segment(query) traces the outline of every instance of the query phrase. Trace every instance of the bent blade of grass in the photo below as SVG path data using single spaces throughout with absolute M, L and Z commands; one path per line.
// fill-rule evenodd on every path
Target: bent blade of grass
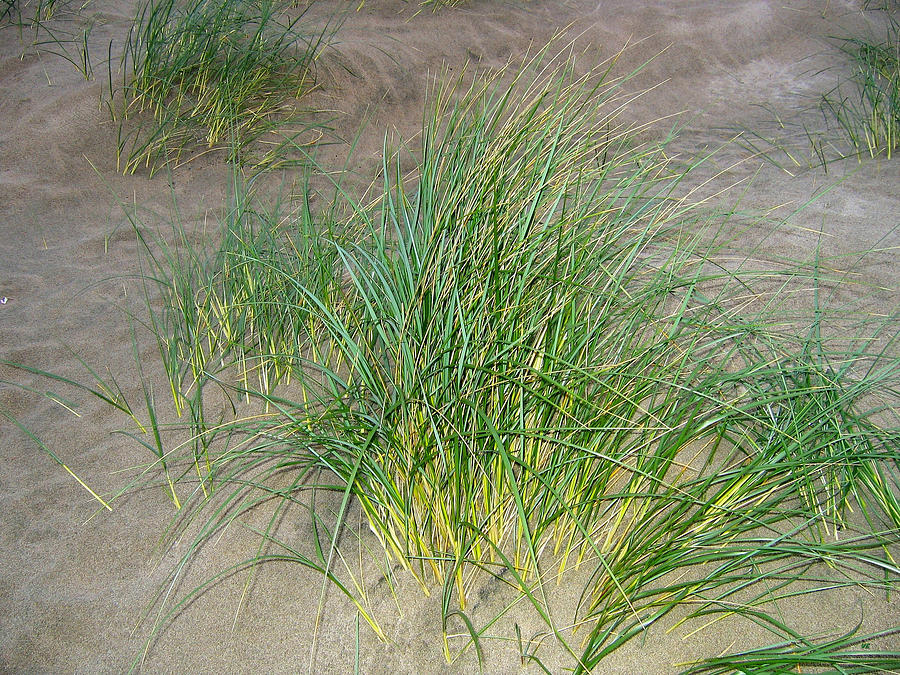
M 29 438 L 43 451 L 58 464 L 83 488 L 108 511 L 112 511 L 111 506 L 87 484 L 64 462 L 36 435 L 19 421 L 13 414 L 0 407 L 0 414 L 7 419 Z
M 729 673 L 738 670 L 745 672 L 776 672 L 800 671 L 804 668 L 833 668 L 836 672 L 847 673 L 887 672 L 900 668 L 900 654 L 890 649 L 880 650 L 869 648 L 870 642 L 883 642 L 898 635 L 898 628 L 870 634 L 858 635 L 859 625 L 853 631 L 839 637 L 802 644 L 792 640 L 753 650 L 711 658 L 696 664 L 679 664 L 690 666 L 684 673 Z

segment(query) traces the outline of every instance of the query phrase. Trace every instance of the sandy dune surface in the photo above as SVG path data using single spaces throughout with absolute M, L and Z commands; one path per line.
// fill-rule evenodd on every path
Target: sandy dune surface
M 395 0 L 367 0 L 358 11 L 350 11 L 319 65 L 320 89 L 307 100 L 311 106 L 330 110 L 335 136 L 350 140 L 366 122 L 351 164 L 363 185 L 378 173 L 384 136 L 413 138 L 420 128 L 428 81 L 443 70 L 500 66 L 561 33 L 577 38 L 588 59 L 608 59 L 628 44 L 618 66 L 622 73 L 650 60 L 629 86 L 644 92 L 622 114 L 635 124 L 659 120 L 642 133 L 660 138 L 677 124 L 683 128 L 671 151 L 687 158 L 719 148 L 742 129 L 777 134 L 805 159 L 811 155 L 800 120 L 840 73 L 841 62 L 827 37 L 876 29 L 877 16 L 849 0 L 661 0 L 473 1 L 433 13 Z M 135 349 L 151 363 L 155 345 L 141 330 L 133 347 L 127 311 L 141 312 L 136 242 L 123 209 L 135 209 L 148 227 L 168 222 L 177 207 L 181 221 L 194 235 L 211 230 L 226 196 L 229 173 L 221 155 L 204 154 L 173 170 L 123 176 L 116 171 L 116 129 L 100 105 L 107 65 L 95 64 L 95 79 L 86 80 L 65 60 L 29 46 L 29 34 L 9 25 L 0 27 L 0 297 L 0 357 L 89 382 L 79 358 L 103 375 L 114 374 L 127 395 L 142 396 L 132 354 Z M 174 511 L 158 486 L 130 492 L 102 511 L 79 484 L 8 419 L 0 418 L 0 672 L 115 672 L 127 670 L 141 650 L 152 620 L 139 622 L 184 542 L 162 557 L 158 544 Z M 478 668 L 471 651 L 449 666 L 442 653 L 439 597 L 426 598 L 414 582 L 399 575 L 395 598 L 377 578 L 363 580 L 392 641 L 380 643 L 335 589 L 327 589 L 320 618 L 321 576 L 291 565 L 270 565 L 257 571 L 238 615 L 246 574 L 229 577 L 191 603 L 165 626 L 142 662 L 148 672 L 351 672 L 357 659 L 362 673 L 471 672 Z M 896 289 L 900 186 L 899 160 L 863 159 L 802 168 L 779 156 L 788 173 L 736 143 L 720 149 L 709 165 L 722 184 L 739 183 L 743 207 L 784 219 L 827 187 L 832 188 L 790 219 L 791 224 L 765 243 L 769 251 L 795 258 L 809 254 L 818 240 L 828 254 L 881 248 L 858 270 L 876 285 Z M 115 430 L 128 428 L 127 420 L 96 399 L 11 368 L 0 368 L 0 379 L 65 393 L 78 403 L 77 414 L 19 387 L 0 383 L 0 403 L 99 494 L 112 495 L 150 459 L 145 449 Z M 651 630 L 605 660 L 600 672 L 673 672 L 686 662 L 766 638 L 766 634 L 726 620 L 695 633 L 696 623 L 665 631 L 675 620 Z M 897 603 L 844 591 L 786 602 L 787 617 L 810 636 L 849 631 L 863 614 L 870 632 L 898 626 Z M 130 0 L 92 0 L 79 12 L 60 12 L 59 27 L 76 32 L 91 21 L 90 47 L 97 60 L 119 55 L 136 6 Z M 253 538 L 231 530 L 195 558 L 188 578 L 201 581 L 252 551 Z M 487 672 L 530 672 L 513 640 L 486 642 Z M 545 639 L 543 662 L 557 672 L 569 663 Z M 322 162 L 337 164 L 346 153 L 346 144 L 321 150 Z M 542 630 L 539 622 L 522 618 L 521 633 L 527 638 Z M 282 526 L 301 537 L 308 525 L 298 516 Z M 874 298 L 875 310 L 892 311 L 891 292 Z M 485 617 L 505 599 L 484 593 Z M 323 2 L 312 13 L 323 17 L 344 4 Z M 272 180 L 288 189 L 299 176 L 289 172 Z M 571 603 L 564 585 L 552 589 L 563 607 Z M 773 110 L 788 123 L 779 129 Z

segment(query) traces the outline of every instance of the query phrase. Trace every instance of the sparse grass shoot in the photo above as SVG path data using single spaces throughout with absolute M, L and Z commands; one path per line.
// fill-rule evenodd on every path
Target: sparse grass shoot
M 87 81 L 93 78 L 93 67 L 90 56 L 89 40 L 94 20 L 85 18 L 82 13 L 84 5 L 73 7 L 74 3 L 66 0 L 42 0 L 20 3 L 15 0 L 3 0 L 0 4 L 0 28 L 7 22 L 18 30 L 24 53 L 32 48 L 35 52 L 55 55 L 72 64 Z

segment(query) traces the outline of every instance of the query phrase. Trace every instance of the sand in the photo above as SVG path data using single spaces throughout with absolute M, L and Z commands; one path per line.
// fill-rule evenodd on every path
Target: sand
M 672 150 L 687 158 L 717 148 L 741 130 L 759 130 L 810 156 L 801 121 L 825 130 L 823 118 L 805 112 L 834 82 L 843 67 L 826 37 L 874 29 L 878 13 L 862 12 L 856 0 L 588 0 L 509 2 L 481 0 L 433 13 L 396 0 L 367 0 L 361 10 L 348 13 L 334 46 L 320 60 L 320 90 L 309 101 L 332 111 L 335 134 L 349 139 L 367 121 L 352 163 L 362 184 L 376 175 L 385 133 L 411 139 L 420 127 L 427 81 L 442 70 L 500 66 L 560 32 L 579 36 L 579 46 L 600 60 L 631 44 L 621 59 L 622 72 L 653 58 L 633 82 L 634 91 L 651 86 L 624 114 L 637 124 L 665 118 L 645 133 L 660 138 L 676 122 L 684 128 Z M 202 155 L 172 172 L 117 174 L 114 127 L 100 104 L 108 43 L 116 60 L 136 5 L 129 0 L 92 0 L 78 15 L 61 11 L 54 26 L 79 34 L 88 21 L 97 79 L 86 80 L 65 60 L 27 46 L 15 27 L 0 27 L 0 297 L 0 357 L 89 382 L 79 358 L 105 376 L 112 372 L 132 401 L 142 396 L 133 361 L 133 348 L 151 363 L 155 344 L 140 330 L 134 348 L 126 311 L 140 312 L 136 245 L 123 208 L 137 209 L 146 226 L 167 222 L 176 203 L 183 223 L 195 234 L 210 228 L 223 205 L 228 173 L 221 155 Z M 150 625 L 138 622 L 185 543 L 161 557 L 158 543 L 174 510 L 161 488 L 130 492 L 105 511 L 20 429 L 0 417 L 0 672 L 115 672 L 127 670 L 140 652 Z M 477 667 L 472 651 L 450 666 L 441 654 L 440 603 L 401 575 L 395 598 L 373 577 L 363 581 L 392 641 L 380 643 L 335 589 L 328 589 L 314 645 L 322 577 L 296 566 L 284 565 L 260 569 L 235 621 L 245 576 L 230 577 L 185 608 L 156 638 L 142 665 L 149 672 L 246 671 L 273 672 L 351 672 L 358 657 L 361 672 L 472 672 Z M 878 158 L 809 167 L 784 162 L 790 173 L 734 144 L 720 150 L 709 166 L 726 183 L 743 181 L 743 206 L 792 223 L 765 244 L 770 253 L 802 257 L 819 241 L 828 253 L 883 249 L 857 270 L 875 285 L 896 289 L 900 163 Z M 76 414 L 22 388 L 0 383 L 0 404 L 100 494 L 113 495 L 148 458 L 147 451 L 115 430 L 127 428 L 127 420 L 94 398 L 10 368 L 0 368 L 0 379 L 62 393 L 78 404 Z M 672 672 L 681 663 L 766 637 L 726 620 L 694 635 L 690 625 L 669 632 L 656 627 L 603 662 L 600 672 Z M 896 627 L 900 614 L 895 604 L 848 591 L 789 602 L 784 611 L 805 634 L 833 634 L 852 629 L 865 609 L 866 631 Z M 231 530 L 195 560 L 188 578 L 202 580 L 251 552 L 253 538 Z M 529 672 L 513 642 L 491 641 L 485 646 L 486 672 Z M 567 665 L 547 639 L 538 653 L 555 672 Z M 298 512 L 282 526 L 301 535 L 309 525 Z M 884 292 L 871 301 L 875 310 L 892 311 L 892 293 Z M 539 632 L 541 624 L 521 618 L 525 640 Z M 323 153 L 323 161 L 338 161 L 347 148 L 338 145 Z M 794 216 L 793 212 L 828 186 L 830 191 Z M 562 606 L 572 602 L 562 587 L 553 590 Z M 324 14 L 342 3 L 322 2 L 316 10 Z M 483 597 L 485 613 L 502 598 Z M 277 178 L 289 187 L 296 174 Z M 773 110 L 787 123 L 780 129 Z

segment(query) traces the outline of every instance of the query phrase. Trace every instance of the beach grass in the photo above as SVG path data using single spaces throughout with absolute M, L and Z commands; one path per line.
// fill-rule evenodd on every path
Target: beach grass
M 117 148 L 120 170 L 129 173 L 144 165 L 151 169 L 179 161 L 184 148 L 226 148 L 229 161 L 239 163 L 265 163 L 265 156 L 251 156 L 260 139 L 276 140 L 285 135 L 292 137 L 316 124 L 298 121 L 298 101 L 315 85 L 316 59 L 336 29 L 330 22 L 314 27 L 305 19 L 310 6 L 297 10 L 276 0 L 147 0 L 141 4 L 129 36 L 119 73 L 114 73 L 110 63 L 106 104 L 118 128 Z
M 854 68 L 849 85 L 842 85 L 823 95 L 821 106 L 826 115 L 835 120 L 847 139 L 859 154 L 865 153 L 873 157 L 883 152 L 889 160 L 900 144 L 900 24 L 895 20 L 891 20 L 884 40 L 861 38 L 847 38 L 842 40 L 839 46 Z
M 51 19 L 57 13 L 57 9 L 66 4 L 61 0 L 39 0 L 35 3 L 29 2 L 21 2 L 18 0 L 4 0 L 0 6 L 0 20 L 8 19 L 13 22 L 14 16 L 20 24 L 25 20 L 25 16 L 30 15 L 30 23 L 34 24 Z
M 54 55 L 72 64 L 86 81 L 93 78 L 93 66 L 90 55 L 89 40 L 94 23 L 93 19 L 86 17 L 83 11 L 85 5 L 77 6 L 65 0 L 42 0 L 20 3 L 15 0 L 5 0 L 0 5 L 0 28 L 7 26 L 17 30 L 22 49 L 22 58 L 29 52 Z M 52 80 L 45 70 L 48 84 L 52 84 Z
M 892 11 L 897 9 L 900 4 L 895 0 L 864 0 L 863 5 L 863 9 L 868 10 L 875 10 Z
M 843 635 L 826 641 L 812 641 L 801 638 L 742 653 L 710 659 L 701 665 L 686 670 L 685 672 L 697 674 L 706 673 L 711 674 L 741 672 L 803 672 L 804 668 L 812 672 L 828 669 L 832 672 L 855 673 L 889 672 L 900 667 L 900 655 L 895 649 L 872 647 L 882 641 L 887 644 L 896 639 L 897 629 L 869 635 Z
M 449 7 L 461 5 L 466 0 L 422 0 L 421 5 L 431 7 L 435 12 L 442 7 Z
M 834 86 L 823 94 L 814 94 L 812 106 L 807 99 L 799 100 L 793 113 L 777 110 L 765 102 L 758 105 L 771 115 L 771 121 L 764 124 L 765 132 L 758 125 L 740 128 L 739 143 L 756 156 L 763 158 L 789 173 L 821 167 L 828 171 L 829 163 L 853 157 L 860 160 L 866 155 L 872 158 L 882 155 L 890 159 L 900 143 L 898 136 L 900 122 L 900 28 L 890 3 L 864 3 L 863 10 L 884 10 L 888 13 L 883 23 L 884 33 L 881 39 L 873 34 L 830 39 L 841 59 L 823 73 L 850 66 L 848 73 L 838 78 Z
M 297 502 L 310 475 L 342 496 L 314 561 L 264 529 L 265 545 L 320 571 L 350 597 L 378 635 L 383 632 L 360 589 L 337 579 L 338 537 L 353 499 L 386 556 L 407 569 L 427 592 L 438 584 L 445 618 L 463 616 L 475 643 L 481 635 L 466 613 L 472 589 L 487 577 L 514 587 L 544 620 L 580 669 L 588 669 L 682 603 L 695 604 L 694 618 L 725 612 L 750 616 L 783 639 L 797 638 L 766 606 L 772 593 L 800 579 L 827 587 L 823 566 L 846 573 L 845 583 L 884 589 L 898 573 L 889 553 L 900 531 L 896 458 L 900 440 L 895 410 L 898 368 L 889 322 L 862 322 L 849 346 L 827 335 L 826 289 L 849 282 L 829 272 L 835 262 L 816 260 L 776 269 L 724 262 L 727 251 L 715 236 L 735 215 L 704 212 L 682 188 L 688 174 L 671 166 L 661 145 L 642 146 L 617 118 L 623 104 L 615 81 L 547 65 L 541 56 L 513 76 L 444 83 L 433 92 L 413 176 L 401 173 L 401 153 L 385 152 L 381 196 L 371 205 L 352 204 L 340 222 L 311 218 L 307 203 L 286 221 L 239 205 L 228 220 L 220 253 L 203 259 L 190 251 L 155 259 L 152 278 L 162 285 L 165 308 L 152 321 L 178 410 L 190 410 L 194 487 L 182 502 L 191 519 L 218 499 L 245 505 L 235 511 L 214 510 L 194 545 L 272 496 L 286 505 Z M 580 649 L 558 626 L 545 595 L 546 580 L 586 566 L 593 570 L 572 625 L 585 632 Z M 204 386 L 220 387 L 265 407 L 264 415 L 211 425 L 202 406 Z M 287 489 L 267 483 L 289 466 L 296 477 Z M 799 296 L 809 302 L 806 316 L 792 307 Z M 806 325 L 806 332 L 793 335 L 784 324 Z M 848 517 L 850 508 L 865 515 L 861 523 Z
M 894 321 L 833 300 L 837 290 L 871 291 L 850 273 L 855 261 L 815 254 L 806 262 L 766 259 L 759 250 L 735 252 L 732 242 L 753 227 L 735 210 L 710 208 L 692 174 L 707 158 L 686 167 L 671 162 L 664 143 L 648 143 L 621 119 L 629 101 L 612 61 L 584 72 L 573 54 L 546 49 L 522 63 L 486 76 L 444 77 L 434 86 L 417 144 L 386 148 L 375 196 L 357 202 L 336 183 L 332 203 L 314 214 L 309 186 L 293 201 L 265 206 L 236 176 L 218 241 L 197 245 L 177 222 L 165 237 L 133 221 L 143 252 L 141 272 L 149 316 L 143 321 L 156 343 L 175 414 L 166 414 L 150 383 L 156 366 L 136 358 L 146 410 L 118 402 L 141 426 L 131 433 L 155 458 L 139 480 L 160 474 L 179 513 L 167 536 L 189 541 L 159 597 L 148 647 L 167 620 L 223 576 L 270 561 L 291 561 L 316 571 L 350 601 L 378 637 L 387 635 L 354 561 L 366 549 L 391 588 L 395 564 L 440 598 L 446 658 L 473 644 L 477 652 L 509 607 L 479 625 L 471 597 L 483 583 L 509 587 L 541 620 L 576 672 L 585 672 L 679 607 L 700 625 L 722 616 L 741 617 L 774 633 L 776 642 L 760 651 L 718 655 L 691 667 L 712 672 L 742 663 L 825 664 L 856 661 L 854 637 L 822 643 L 785 622 L 772 600 L 848 586 L 884 594 L 896 584 L 900 509 L 897 330 Z M 195 554 L 230 526 L 244 521 L 260 537 L 257 552 L 179 596 L 175 592 Z M 277 529 L 283 513 L 303 508 L 312 523 L 311 541 L 291 541 Z M 579 579 L 572 615 L 559 617 L 547 586 Z M 466 638 L 448 638 L 450 620 L 466 624 Z M 366 527 L 349 522 L 357 509 Z

